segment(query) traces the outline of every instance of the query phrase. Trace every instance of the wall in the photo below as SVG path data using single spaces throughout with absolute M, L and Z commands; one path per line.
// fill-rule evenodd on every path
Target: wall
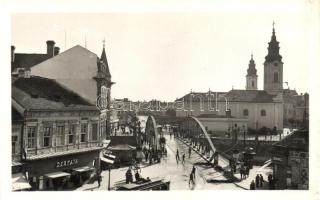
M 97 111 L 81 111 L 59 112 L 48 112 L 43 111 L 41 112 L 28 112 L 24 129 L 24 144 L 27 145 L 27 132 L 29 126 L 36 126 L 36 149 L 28 149 L 27 153 L 27 157 L 35 155 L 51 153 L 62 151 L 66 151 L 77 148 L 85 148 L 93 146 L 98 146 L 102 137 L 99 129 L 100 125 L 99 112 Z M 47 147 L 43 147 L 43 140 L 44 124 L 49 123 L 53 127 L 52 129 L 51 146 Z M 65 129 L 64 132 L 64 145 L 58 146 L 56 143 L 57 126 L 58 122 L 60 124 L 64 124 Z M 69 124 L 76 124 L 76 134 L 74 137 L 74 144 L 67 144 L 69 128 Z M 86 139 L 86 142 L 80 143 L 81 124 L 88 124 L 87 130 L 88 132 Z M 96 141 L 93 141 L 91 137 L 92 132 L 92 124 L 95 123 L 98 125 L 98 137 Z
M 276 126 L 279 131 L 283 129 L 283 103 L 263 103 L 241 102 L 229 102 L 228 107 L 231 111 L 231 115 L 237 118 L 248 118 L 248 127 L 253 129 L 260 128 L 264 126 L 271 129 Z M 208 106 L 214 107 L 216 105 L 212 102 L 211 106 L 208 102 L 204 102 L 204 105 L 199 102 L 192 102 L 192 112 L 188 111 L 177 111 L 177 116 L 185 116 L 189 114 L 196 116 L 203 114 L 212 114 L 225 115 L 226 106 L 226 102 L 218 102 L 218 111 L 210 111 Z M 249 115 L 244 117 L 243 113 L 243 109 L 248 109 Z M 261 116 L 260 113 L 263 108 L 266 112 L 266 116 Z M 190 105 L 187 103 L 185 103 L 185 109 L 190 109 Z

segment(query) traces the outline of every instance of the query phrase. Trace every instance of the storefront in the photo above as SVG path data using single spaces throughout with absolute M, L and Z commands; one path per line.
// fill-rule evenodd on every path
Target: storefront
M 81 186 L 84 182 L 90 178 L 90 176 L 98 170 L 100 170 L 100 162 L 99 155 L 101 148 L 96 148 L 86 151 L 70 152 L 62 152 L 58 155 L 35 156 L 30 159 L 26 160 L 26 173 L 33 190 L 59 190 L 77 187 Z

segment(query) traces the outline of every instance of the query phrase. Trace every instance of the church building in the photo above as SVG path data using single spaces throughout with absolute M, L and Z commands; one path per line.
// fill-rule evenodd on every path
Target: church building
M 249 120 L 246 129 L 259 129 L 264 127 L 273 130 L 282 131 L 283 127 L 284 110 L 283 89 L 283 66 L 282 57 L 279 53 L 279 42 L 277 41 L 274 27 L 273 27 L 271 39 L 268 45 L 268 53 L 265 58 L 264 67 L 264 86 L 263 90 L 258 90 L 258 77 L 255 62 L 252 54 L 248 66 L 246 78 L 246 89 L 244 90 L 233 89 L 227 92 L 222 92 L 218 93 L 210 91 L 206 93 L 196 93 L 192 92 L 175 101 L 182 104 L 183 109 L 177 110 L 177 115 L 182 116 L 191 115 L 200 117 L 204 115 L 213 114 L 217 116 L 226 115 L 226 111 L 228 111 L 230 118 L 245 119 Z M 208 97 L 210 96 L 214 97 L 211 99 Z

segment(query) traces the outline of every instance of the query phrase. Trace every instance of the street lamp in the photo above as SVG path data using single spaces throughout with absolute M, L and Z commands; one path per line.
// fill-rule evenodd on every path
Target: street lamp
M 246 134 L 245 125 L 243 125 L 243 140 L 244 148 L 246 148 Z

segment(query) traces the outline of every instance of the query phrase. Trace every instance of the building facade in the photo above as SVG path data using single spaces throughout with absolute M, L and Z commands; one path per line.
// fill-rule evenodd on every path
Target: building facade
M 273 145 L 272 156 L 273 170 L 273 174 L 276 179 L 276 189 L 308 189 L 309 187 L 309 131 L 304 131 L 300 130 L 293 133 L 289 136 Z
M 20 144 L 15 144 L 15 151 L 12 152 L 14 159 L 18 159 L 25 164 L 23 172 L 34 190 L 45 190 L 58 189 L 78 186 L 89 177 L 90 173 L 100 170 L 100 161 L 99 157 L 102 146 L 103 137 L 98 127 L 104 122 L 99 110 L 93 105 L 75 93 L 65 88 L 54 80 L 41 77 L 30 76 L 29 78 L 18 78 L 12 82 L 12 109 L 14 114 L 12 121 L 14 130 L 12 137 L 18 137 L 16 141 L 20 141 Z

